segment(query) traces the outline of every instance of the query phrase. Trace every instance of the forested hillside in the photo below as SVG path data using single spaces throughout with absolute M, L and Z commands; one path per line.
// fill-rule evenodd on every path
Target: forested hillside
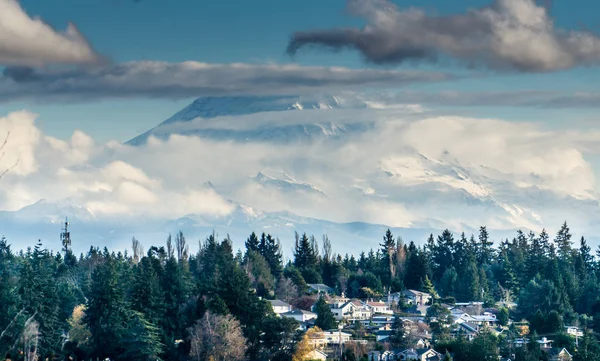
M 303 335 L 294 319 L 276 316 L 266 299 L 280 299 L 302 309 L 309 309 L 317 298 L 309 295 L 308 284 L 323 283 L 351 298 L 376 299 L 404 289 L 418 289 L 436 296 L 427 315 L 441 318 L 446 313 L 433 306 L 458 302 L 483 301 L 486 306 L 495 307 L 499 301 L 518 304 L 510 313 L 510 319 L 528 321 L 530 334 L 561 336 L 565 325 L 580 325 L 587 333 L 573 351 L 577 360 L 596 360 L 600 353 L 595 336 L 600 330 L 600 262 L 583 238 L 575 245 L 566 222 L 555 236 L 518 232 L 512 240 L 492 240 L 484 226 L 477 235 L 456 237 L 449 231 L 419 242 L 404 242 L 387 231 L 379 247 L 353 256 L 332 248 L 326 235 L 321 239 L 297 234 L 293 260 L 284 264 L 279 242 L 269 235 L 249 235 L 244 250 L 232 250 L 230 238 L 218 239 L 214 234 L 201 241 L 197 254 L 189 254 L 188 241 L 182 233 L 144 251 L 139 241 L 132 240 L 132 252 L 114 253 L 107 249 L 91 248 L 87 254 L 75 255 L 69 251 L 54 254 L 39 243 L 27 250 L 13 251 L 7 238 L 0 241 L 0 352 L 12 360 L 52 359 L 175 360 L 291 360 Z M 446 327 L 432 327 L 435 342 L 455 354 L 456 340 L 451 340 Z M 515 353 L 509 349 L 515 335 L 508 332 L 501 337 L 493 337 L 494 352 Z M 536 356 L 525 348 L 517 352 L 517 359 L 534 360 Z M 328 314 L 320 309 L 316 325 L 322 325 Z M 345 354 L 348 360 L 363 357 L 350 353 Z M 472 342 L 482 342 L 482 335 Z M 393 341 L 400 343 L 401 335 Z

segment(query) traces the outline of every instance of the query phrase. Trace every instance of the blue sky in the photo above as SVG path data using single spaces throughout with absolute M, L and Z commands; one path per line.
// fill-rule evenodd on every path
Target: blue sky
M 344 26 L 362 26 L 364 21 L 350 16 L 345 13 L 345 0 L 305 0 L 213 1 L 179 0 L 175 3 L 162 0 L 144 0 L 137 2 L 122 0 L 59 0 L 51 1 L 23 0 L 22 5 L 30 16 L 39 16 L 56 29 L 65 29 L 67 22 L 73 22 L 96 50 L 118 62 L 146 60 L 158 60 L 176 62 L 191 60 L 212 63 L 242 62 L 259 64 L 269 62 L 309 65 L 340 66 L 355 68 L 375 67 L 364 63 L 356 52 L 346 51 L 339 54 L 313 51 L 300 54 L 293 60 L 284 52 L 288 41 L 293 31 Z M 190 102 L 192 98 L 175 100 L 152 99 L 96 101 L 77 104 L 36 104 L 17 102 L 0 105 L 1 114 L 25 107 L 40 114 L 39 122 L 46 133 L 60 137 L 67 137 L 77 127 L 101 141 L 111 139 L 126 140 L 160 122 Z M 530 89 L 582 92 L 596 92 L 600 86 L 600 71 L 584 68 L 544 74 L 500 74 L 445 83 L 412 85 L 410 89 L 434 91 L 512 91 Z M 600 3 L 593 0 L 555 0 L 552 13 L 558 26 L 575 29 L 585 25 L 594 30 L 599 24 L 596 15 L 600 10 Z M 483 116 L 516 119 L 537 115 L 559 125 L 566 116 L 569 120 L 589 120 L 595 112 L 587 110 L 530 110 L 507 108 L 481 108 L 465 110 Z M 419 6 L 442 14 L 463 13 L 466 9 L 488 5 L 489 1 L 477 0 L 443 1 L 425 0 L 417 1 L 395 1 L 400 7 Z M 449 67 L 404 65 L 391 67 L 397 69 L 445 70 L 456 71 L 461 69 Z

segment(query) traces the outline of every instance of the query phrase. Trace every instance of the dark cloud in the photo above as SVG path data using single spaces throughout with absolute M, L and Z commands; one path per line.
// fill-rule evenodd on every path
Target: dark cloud
M 600 38 L 589 32 L 564 30 L 556 28 L 543 6 L 539 6 L 532 0 L 496 0 L 489 6 L 470 10 L 463 14 L 436 16 L 415 8 L 401 10 L 387 0 L 348 0 L 348 8 L 351 13 L 368 21 L 364 28 L 344 28 L 298 32 L 292 35 L 287 50 L 291 56 L 307 46 L 338 51 L 346 48 L 358 50 L 368 62 L 379 64 L 398 64 L 409 60 L 432 61 L 445 57 L 463 62 L 470 66 L 481 66 L 497 70 L 514 70 L 526 72 L 542 72 L 566 69 L 581 65 L 597 64 L 600 60 Z
M 292 65 L 211 64 L 194 62 L 173 63 L 145 61 L 147 62 L 134 62 L 102 67 L 67 69 L 35 69 L 26 67 L 10 67 L 5 69 L 0 81 L 0 102 L 19 100 L 54 101 L 82 101 L 109 98 L 167 98 L 172 99 L 205 96 L 255 95 L 296 95 L 307 92 L 358 89 L 373 87 L 399 87 L 415 83 L 444 81 L 454 79 L 450 74 L 433 72 L 399 71 L 326 67 L 308 67 Z

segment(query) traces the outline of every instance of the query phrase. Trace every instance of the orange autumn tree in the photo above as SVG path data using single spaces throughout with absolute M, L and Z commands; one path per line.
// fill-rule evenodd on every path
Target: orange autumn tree
M 313 327 L 306 332 L 302 338 L 302 339 L 297 345 L 296 350 L 292 358 L 292 361 L 307 361 L 310 353 L 317 348 L 316 343 L 312 340 L 318 339 L 322 337 L 322 330 L 318 327 Z

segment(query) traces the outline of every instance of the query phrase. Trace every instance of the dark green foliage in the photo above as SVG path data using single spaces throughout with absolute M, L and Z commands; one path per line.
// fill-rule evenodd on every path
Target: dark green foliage
M 123 345 L 123 353 L 119 355 L 117 359 L 125 361 L 161 361 L 160 356 L 162 354 L 164 347 L 160 340 L 160 329 L 146 319 L 143 313 L 139 312 L 133 311 L 129 317 L 128 326 L 128 331 L 124 334 Z
M 330 306 L 326 303 L 324 298 L 320 297 L 315 306 L 315 312 L 317 315 L 317 319 L 314 325 L 324 330 L 329 330 L 337 328 L 337 322 L 334 315 L 331 311 Z
M 289 360 L 299 337 L 296 320 L 275 316 L 265 299 L 282 298 L 298 307 L 309 308 L 317 298 L 307 293 L 307 283 L 324 283 L 349 297 L 384 299 L 388 293 L 409 288 L 439 294 L 427 312 L 436 347 L 444 354 L 451 353 L 454 360 L 478 360 L 497 359 L 496 344 L 504 356 L 515 353 L 516 360 L 539 361 L 545 355 L 534 342 L 516 350 L 510 341 L 519 336 L 514 324 L 497 338 L 484 331 L 470 343 L 463 336 L 454 339 L 450 332 L 454 327 L 449 311 L 442 303 L 484 301 L 486 308 L 499 307 L 498 319 L 501 325 L 510 324 L 509 317 L 514 321 L 527 320 L 535 340 L 538 334 L 554 339 L 554 346 L 566 347 L 579 360 L 596 360 L 599 353 L 597 340 L 592 332 L 579 339 L 578 349 L 572 337 L 563 333 L 565 325 L 579 325 L 600 332 L 600 263 L 594 258 L 585 238 L 580 239 L 579 248 L 573 248 L 570 230 L 565 222 L 552 242 L 545 230 L 538 234 L 517 232 L 514 238 L 493 243 L 485 227 L 481 227 L 478 235 L 454 234 L 448 230 L 437 236 L 431 235 L 421 247 L 418 240 L 405 243 L 387 230 L 378 248 L 367 250 L 355 256 L 336 253 L 327 237 L 323 237 L 322 252 L 313 236 L 296 234 L 292 260 L 283 267 L 280 241 L 268 234 L 251 234 L 245 242 L 245 251 L 235 250 L 229 237 L 220 240 L 214 233 L 201 243 L 198 252 L 191 254 L 181 231 L 164 246 L 150 246 L 146 255 L 138 248 L 135 257 L 94 247 L 77 258 L 70 252 L 53 254 L 40 246 L 14 254 L 5 239 L 0 239 L 0 335 L 0 352 L 18 354 L 22 348 L 21 335 L 26 324 L 39 324 L 39 357 L 69 356 L 75 359 L 152 360 L 186 360 L 190 353 L 189 331 L 207 314 L 237 320 L 241 326 L 248 360 Z M 323 298 L 317 302 L 317 325 L 324 329 L 336 329 L 337 322 Z M 397 319 L 395 333 L 390 341 L 395 348 L 412 347 L 412 334 L 405 334 Z M 83 323 L 67 323 L 75 307 L 83 304 L 87 307 L 83 311 Z M 515 301 L 519 307 L 509 310 L 495 304 L 499 301 Z M 66 342 L 63 336 L 71 331 L 87 336 Z M 363 357 L 347 352 L 348 359 Z M 355 331 L 365 337 L 365 327 Z

